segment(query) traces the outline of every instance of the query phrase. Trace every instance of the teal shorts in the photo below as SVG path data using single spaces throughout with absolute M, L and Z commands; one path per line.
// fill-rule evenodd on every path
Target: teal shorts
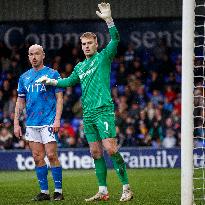
M 107 138 L 112 138 L 116 137 L 115 117 L 114 111 L 110 110 L 103 109 L 95 115 L 87 117 L 84 117 L 83 125 L 84 127 L 84 131 L 86 138 L 88 142 L 93 142 L 100 141 Z

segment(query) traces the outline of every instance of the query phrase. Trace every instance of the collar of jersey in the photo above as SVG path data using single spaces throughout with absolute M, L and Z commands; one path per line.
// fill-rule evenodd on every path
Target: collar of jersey
M 88 59 L 85 60 L 88 61 L 89 61 L 93 59 L 98 53 L 97 51 L 93 56 Z
M 39 72 L 40 72 L 46 69 L 48 67 L 44 66 L 43 67 L 43 68 L 39 70 L 34 70 L 36 69 L 32 68 L 33 72 L 36 72 L 34 73 Z

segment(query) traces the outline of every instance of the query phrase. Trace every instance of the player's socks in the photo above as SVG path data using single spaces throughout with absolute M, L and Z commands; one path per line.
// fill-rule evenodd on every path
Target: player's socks
M 55 186 L 55 192 L 63 193 L 62 192 L 62 167 L 60 166 L 58 167 L 51 167 L 51 170 Z
M 130 185 L 128 184 L 124 184 L 123 187 L 123 191 L 130 189 Z
M 103 194 L 108 194 L 107 186 L 99 186 L 99 192 Z
M 94 159 L 95 167 L 95 171 L 98 181 L 98 185 L 101 186 L 105 186 L 106 188 L 107 184 L 106 181 L 107 173 L 107 169 L 104 157 L 99 158 L 101 159 Z
M 43 165 L 45 166 L 37 167 L 35 168 L 36 174 L 39 182 L 40 188 L 41 190 L 45 192 L 48 191 L 48 182 L 47 178 L 48 172 L 47 165 Z
M 62 194 L 62 189 L 56 189 L 56 187 L 54 192 L 57 192 Z
M 119 178 L 123 185 L 129 184 L 128 182 L 128 178 L 126 170 L 126 165 L 122 157 L 118 151 L 117 153 L 116 153 L 112 155 L 111 154 L 111 158 L 113 162 L 114 168 Z
M 48 194 L 49 194 L 49 190 L 41 190 L 41 193 Z

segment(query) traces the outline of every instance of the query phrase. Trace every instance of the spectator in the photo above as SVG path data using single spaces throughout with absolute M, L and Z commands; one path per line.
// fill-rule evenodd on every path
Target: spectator
M 150 131 L 149 129 L 149 134 L 151 142 L 150 142 L 153 147 L 155 147 L 159 148 L 161 145 L 161 143 L 163 139 L 163 132 L 162 127 L 159 123 L 158 121 L 154 121 L 153 123 L 153 127 L 151 127 Z
M 0 132 L 0 149 L 11 149 L 12 147 L 12 139 L 13 137 L 10 131 L 6 128 L 2 128 Z
M 126 146 L 137 146 L 137 141 L 135 135 L 135 131 L 133 126 L 128 126 L 126 130 L 126 137 L 123 145 Z
M 176 146 L 176 142 L 177 142 L 175 137 L 174 135 L 175 133 L 173 129 L 167 129 L 166 132 L 165 138 L 163 139 L 162 146 L 165 148 L 172 148 Z
M 168 85 L 167 87 L 166 85 L 165 96 L 167 98 L 168 102 L 172 102 L 176 99 L 177 95 L 175 91 L 173 90 L 172 86 Z
M 126 137 L 125 136 L 121 131 L 119 127 L 120 126 L 116 126 L 116 137 L 117 139 L 118 149 L 122 147 L 125 142 Z
M 76 134 L 74 129 L 71 125 L 71 124 L 67 122 L 66 121 L 60 129 L 59 132 L 59 146 L 62 147 L 74 147 L 76 146 L 76 142 L 75 137 L 76 139 Z

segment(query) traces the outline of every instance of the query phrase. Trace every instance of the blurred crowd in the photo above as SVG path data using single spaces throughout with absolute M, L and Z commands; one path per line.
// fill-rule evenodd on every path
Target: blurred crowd
M 163 147 L 166 148 L 171 148 L 176 146 L 180 146 L 181 133 L 180 129 L 181 117 L 181 56 L 179 52 L 174 51 L 166 45 L 166 41 L 161 39 L 155 49 L 151 50 L 140 49 L 136 50 L 132 44 L 125 46 L 119 45 L 118 53 L 112 64 L 111 75 L 111 92 L 115 106 L 117 139 L 119 147 L 130 147 L 147 146 L 157 148 Z M 0 149 L 23 149 L 27 148 L 27 144 L 22 140 L 15 138 L 13 132 L 13 126 L 14 112 L 17 95 L 17 84 L 19 76 L 31 67 L 27 61 L 29 42 L 20 48 L 15 46 L 10 50 L 6 48 L 3 42 L 0 42 L 0 124 Z M 64 94 L 64 105 L 59 136 L 59 147 L 63 148 L 72 147 L 87 147 L 88 145 L 83 131 L 83 127 L 81 103 L 81 89 L 79 84 L 75 86 L 67 88 Z M 80 45 L 74 46 L 66 41 L 60 50 L 50 53 L 46 53 L 46 60 L 45 64 L 60 72 L 61 77 L 68 77 L 76 64 L 84 59 Z M 25 131 L 24 122 L 24 114 L 21 117 L 21 123 Z

